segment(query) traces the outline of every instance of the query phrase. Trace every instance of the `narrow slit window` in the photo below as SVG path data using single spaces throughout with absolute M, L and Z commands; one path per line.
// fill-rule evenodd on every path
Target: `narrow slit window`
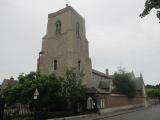
M 54 70 L 57 70 L 57 60 L 54 60 Z
M 78 22 L 76 25 L 76 37 L 79 38 L 80 38 L 80 24 Z
M 81 70 L 81 63 L 82 62 L 78 61 L 78 69 Z

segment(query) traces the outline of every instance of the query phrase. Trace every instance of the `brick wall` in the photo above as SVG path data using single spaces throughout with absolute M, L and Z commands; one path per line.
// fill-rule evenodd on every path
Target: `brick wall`
M 120 107 L 130 105 L 143 104 L 145 99 L 144 97 L 136 97 L 132 99 L 128 99 L 128 97 L 123 95 L 100 95 L 96 98 L 98 99 L 98 104 L 100 104 L 100 99 L 104 99 L 105 101 L 105 108 Z

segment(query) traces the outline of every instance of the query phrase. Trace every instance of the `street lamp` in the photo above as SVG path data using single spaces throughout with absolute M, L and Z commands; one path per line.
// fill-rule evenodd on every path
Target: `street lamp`
M 37 87 L 34 93 L 33 97 L 35 104 L 34 115 L 34 119 L 37 120 L 38 120 L 37 111 L 37 101 L 39 94 Z
M 38 63 L 37 70 L 38 74 L 40 72 L 39 68 L 40 64 L 40 56 L 45 53 L 42 51 L 40 53 L 39 51 Z
M 5 101 L 2 93 L 0 96 L 0 120 L 3 120 L 4 111 Z

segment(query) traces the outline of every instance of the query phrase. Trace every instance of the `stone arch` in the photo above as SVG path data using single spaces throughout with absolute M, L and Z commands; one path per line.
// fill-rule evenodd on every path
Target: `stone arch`
M 88 97 L 87 102 L 87 109 L 89 110 L 93 110 L 94 108 L 94 102 L 92 98 L 93 97 Z

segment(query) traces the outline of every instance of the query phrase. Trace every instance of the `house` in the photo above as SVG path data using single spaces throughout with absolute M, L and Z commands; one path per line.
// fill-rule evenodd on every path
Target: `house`
M 9 78 L 11 79 L 4 79 L 1 86 L 2 93 L 3 91 L 3 90 L 9 86 L 12 86 L 16 84 L 17 83 L 16 79 L 15 81 L 13 77 Z
M 143 80 L 142 74 L 140 74 L 140 77 L 135 77 L 134 73 L 133 72 L 127 73 L 134 82 L 136 87 L 136 97 L 131 99 L 127 99 L 129 98 L 125 95 L 119 94 L 113 94 L 112 92 L 113 88 L 113 84 L 112 79 L 113 81 L 113 75 L 109 75 L 108 73 L 108 69 L 107 68 L 106 73 L 102 73 L 102 72 L 96 70 L 92 70 L 93 79 L 96 86 L 86 89 L 88 97 L 87 102 L 87 109 L 90 111 L 97 109 L 99 109 L 100 112 L 106 112 L 110 110 L 114 110 L 126 108 L 130 108 L 134 107 L 145 106 L 146 104 L 146 97 L 145 86 Z

